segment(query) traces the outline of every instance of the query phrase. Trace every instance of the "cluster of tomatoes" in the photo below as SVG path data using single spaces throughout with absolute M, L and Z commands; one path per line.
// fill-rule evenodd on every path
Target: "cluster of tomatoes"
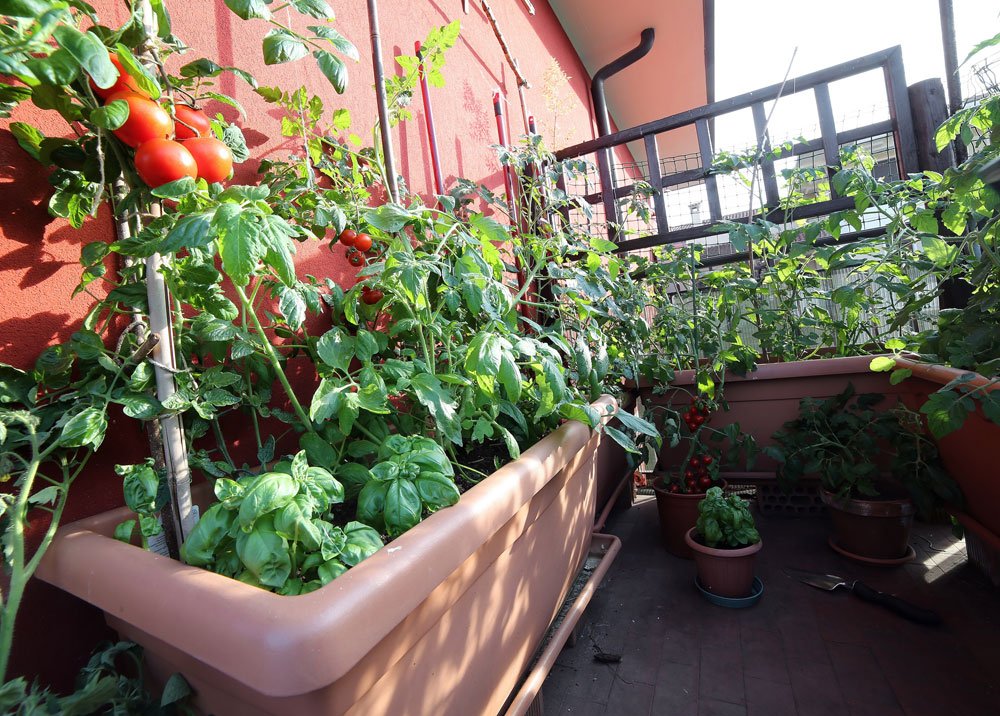
M 667 488 L 670 493 L 691 494 L 702 494 L 715 483 L 714 470 L 715 457 L 706 450 L 700 450 L 688 460 L 683 472 L 683 482 L 671 482 Z
M 683 414 L 682 417 L 689 430 L 693 432 L 697 430 L 708 418 L 711 412 L 707 404 L 697 401 L 692 403 L 688 411 Z
M 220 182 L 228 179 L 232 172 L 233 156 L 229 148 L 212 135 L 210 121 L 204 112 L 183 104 L 174 104 L 176 124 L 168 111 L 142 91 L 121 64 L 115 54 L 109 57 L 119 72 L 119 78 L 110 88 L 101 89 L 91 81 L 92 90 L 107 104 L 120 99 L 128 104 L 129 114 L 124 124 L 113 132 L 122 142 L 135 149 L 134 165 L 141 179 L 152 188 L 186 177 L 205 179 L 209 183 Z
M 345 255 L 352 266 L 360 267 L 366 264 L 366 254 L 374 253 L 374 242 L 369 234 L 349 229 L 343 229 L 338 238 L 339 242 L 347 247 Z M 384 295 L 382 291 L 377 288 L 363 286 L 361 292 L 361 301 L 367 305 L 374 305 L 383 299 Z

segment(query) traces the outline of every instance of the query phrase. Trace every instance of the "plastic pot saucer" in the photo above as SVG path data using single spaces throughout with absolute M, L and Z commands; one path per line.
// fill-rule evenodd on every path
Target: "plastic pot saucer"
M 719 596 L 710 592 L 704 588 L 696 576 L 695 584 L 704 597 L 713 604 L 723 607 L 737 609 L 750 607 L 757 603 L 760 599 L 764 592 L 764 585 L 760 578 L 755 575 L 750 595 L 740 598 L 732 598 Z

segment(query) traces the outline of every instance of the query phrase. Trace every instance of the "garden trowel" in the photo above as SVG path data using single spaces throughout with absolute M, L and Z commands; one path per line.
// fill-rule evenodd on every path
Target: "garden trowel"
M 784 568 L 784 573 L 788 576 L 799 580 L 811 586 L 828 591 L 832 591 L 842 586 L 847 587 L 855 595 L 864 600 L 881 606 L 915 623 L 926 625 L 937 625 L 942 622 L 942 618 L 937 612 L 916 606 L 898 597 L 881 592 L 858 580 L 851 581 L 840 576 L 810 572 L 791 568 Z

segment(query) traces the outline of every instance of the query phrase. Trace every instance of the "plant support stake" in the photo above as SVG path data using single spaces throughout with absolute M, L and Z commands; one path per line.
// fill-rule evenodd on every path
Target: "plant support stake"
M 428 83 L 423 63 L 421 43 L 418 39 L 415 43 L 415 53 L 420 60 L 420 64 L 418 69 L 424 107 L 426 128 L 430 147 L 435 190 L 438 195 L 444 195 L 444 188 L 437 140 Z
M 149 310 L 149 328 L 152 335 L 156 336 L 157 342 L 153 349 L 153 361 L 157 398 L 162 403 L 177 391 L 174 379 L 176 371 L 175 347 L 172 330 L 170 300 L 160 268 L 166 260 L 157 253 L 146 259 L 146 285 Z M 192 508 L 191 487 L 191 476 L 182 424 L 175 414 L 159 418 L 160 423 L 172 519 L 173 524 L 163 526 L 173 529 L 180 546 L 195 525 L 196 519 Z M 149 0 L 141 0 L 142 21 L 148 36 L 157 37 L 157 20 Z M 158 203 L 151 206 L 153 217 L 161 214 Z
M 380 132 L 386 175 L 387 187 L 393 203 L 399 203 L 399 196 L 392 143 L 389 131 L 390 127 L 382 58 L 379 28 L 377 0 L 368 0 L 367 4 L 368 10 L 374 75 L 377 99 Z
M 508 44 L 503 34 L 500 29 L 497 21 L 492 9 L 487 0 L 481 0 L 483 10 L 500 45 L 505 57 L 515 76 L 518 85 L 527 88 L 531 86 L 519 70 L 517 61 L 513 57 Z

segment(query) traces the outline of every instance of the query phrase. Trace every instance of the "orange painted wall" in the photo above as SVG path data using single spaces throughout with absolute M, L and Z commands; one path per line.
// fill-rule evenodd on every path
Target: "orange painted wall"
M 87 242 L 114 239 L 109 213 L 105 210 L 78 231 L 49 216 L 45 207 L 50 193 L 46 173 L 17 146 L 4 121 L 0 122 L 0 361 L 28 368 L 46 345 L 68 339 L 90 305 L 87 296 L 71 297 L 79 275 L 79 250 Z M 460 0 L 381 0 L 382 41 L 387 70 L 394 73 L 393 54 L 412 54 L 413 43 L 434 27 L 458 18 L 462 24 L 462 38 L 449 54 L 445 72 L 447 87 L 431 89 L 445 182 L 461 177 L 482 181 L 495 189 L 501 186 L 498 161 L 489 145 L 498 141 L 490 97 L 498 86 L 509 98 L 508 119 L 512 137 L 523 133 L 516 88 L 499 46 L 478 4 L 470 1 L 470 14 L 463 14 Z M 262 21 L 243 22 L 217 0 L 167 0 L 176 32 L 193 49 L 186 57 L 172 59 L 173 67 L 201 56 L 252 71 L 263 85 L 279 85 L 289 90 L 301 85 L 322 96 L 329 110 L 344 106 L 352 112 L 355 132 L 367 138 L 376 115 L 366 5 L 362 0 L 335 1 L 336 28 L 357 45 L 363 59 L 351 65 L 348 93 L 338 97 L 310 59 L 274 67 L 263 66 L 259 41 L 269 27 Z M 18 626 L 13 671 L 64 688 L 105 630 L 96 611 L 44 585 L 32 585 Z M 531 17 L 520 2 L 494 2 L 496 16 L 533 87 L 526 92 L 531 110 L 543 111 L 542 75 L 555 58 L 572 79 L 563 92 L 570 99 L 559 122 L 562 141 L 579 142 L 594 136 L 587 98 L 589 77 L 546 1 L 535 0 L 536 15 Z M 135 421 L 114 420 L 104 447 L 75 486 L 67 517 L 68 521 L 122 504 L 120 479 L 110 471 L 115 462 L 138 462 L 147 452 L 146 437 Z M 281 137 L 278 113 L 241 81 L 226 75 L 220 88 L 244 104 L 250 119 L 241 122 L 254 157 L 237 169 L 236 181 L 253 183 L 258 160 L 287 153 L 293 145 Z M 433 185 L 420 96 L 414 98 L 414 119 L 393 132 L 400 168 L 410 187 L 425 194 Z M 323 243 L 316 242 L 299 247 L 299 270 L 350 284 L 354 273 L 341 254 L 331 254 Z M 58 115 L 21 106 L 10 121 L 30 122 L 50 136 L 69 136 L 70 130 Z M 94 2 L 105 24 L 119 26 L 125 19 L 124 4 L 115 0 Z M 208 108 L 235 120 L 237 112 L 223 105 Z M 301 28 L 316 21 L 292 15 L 288 21 Z

